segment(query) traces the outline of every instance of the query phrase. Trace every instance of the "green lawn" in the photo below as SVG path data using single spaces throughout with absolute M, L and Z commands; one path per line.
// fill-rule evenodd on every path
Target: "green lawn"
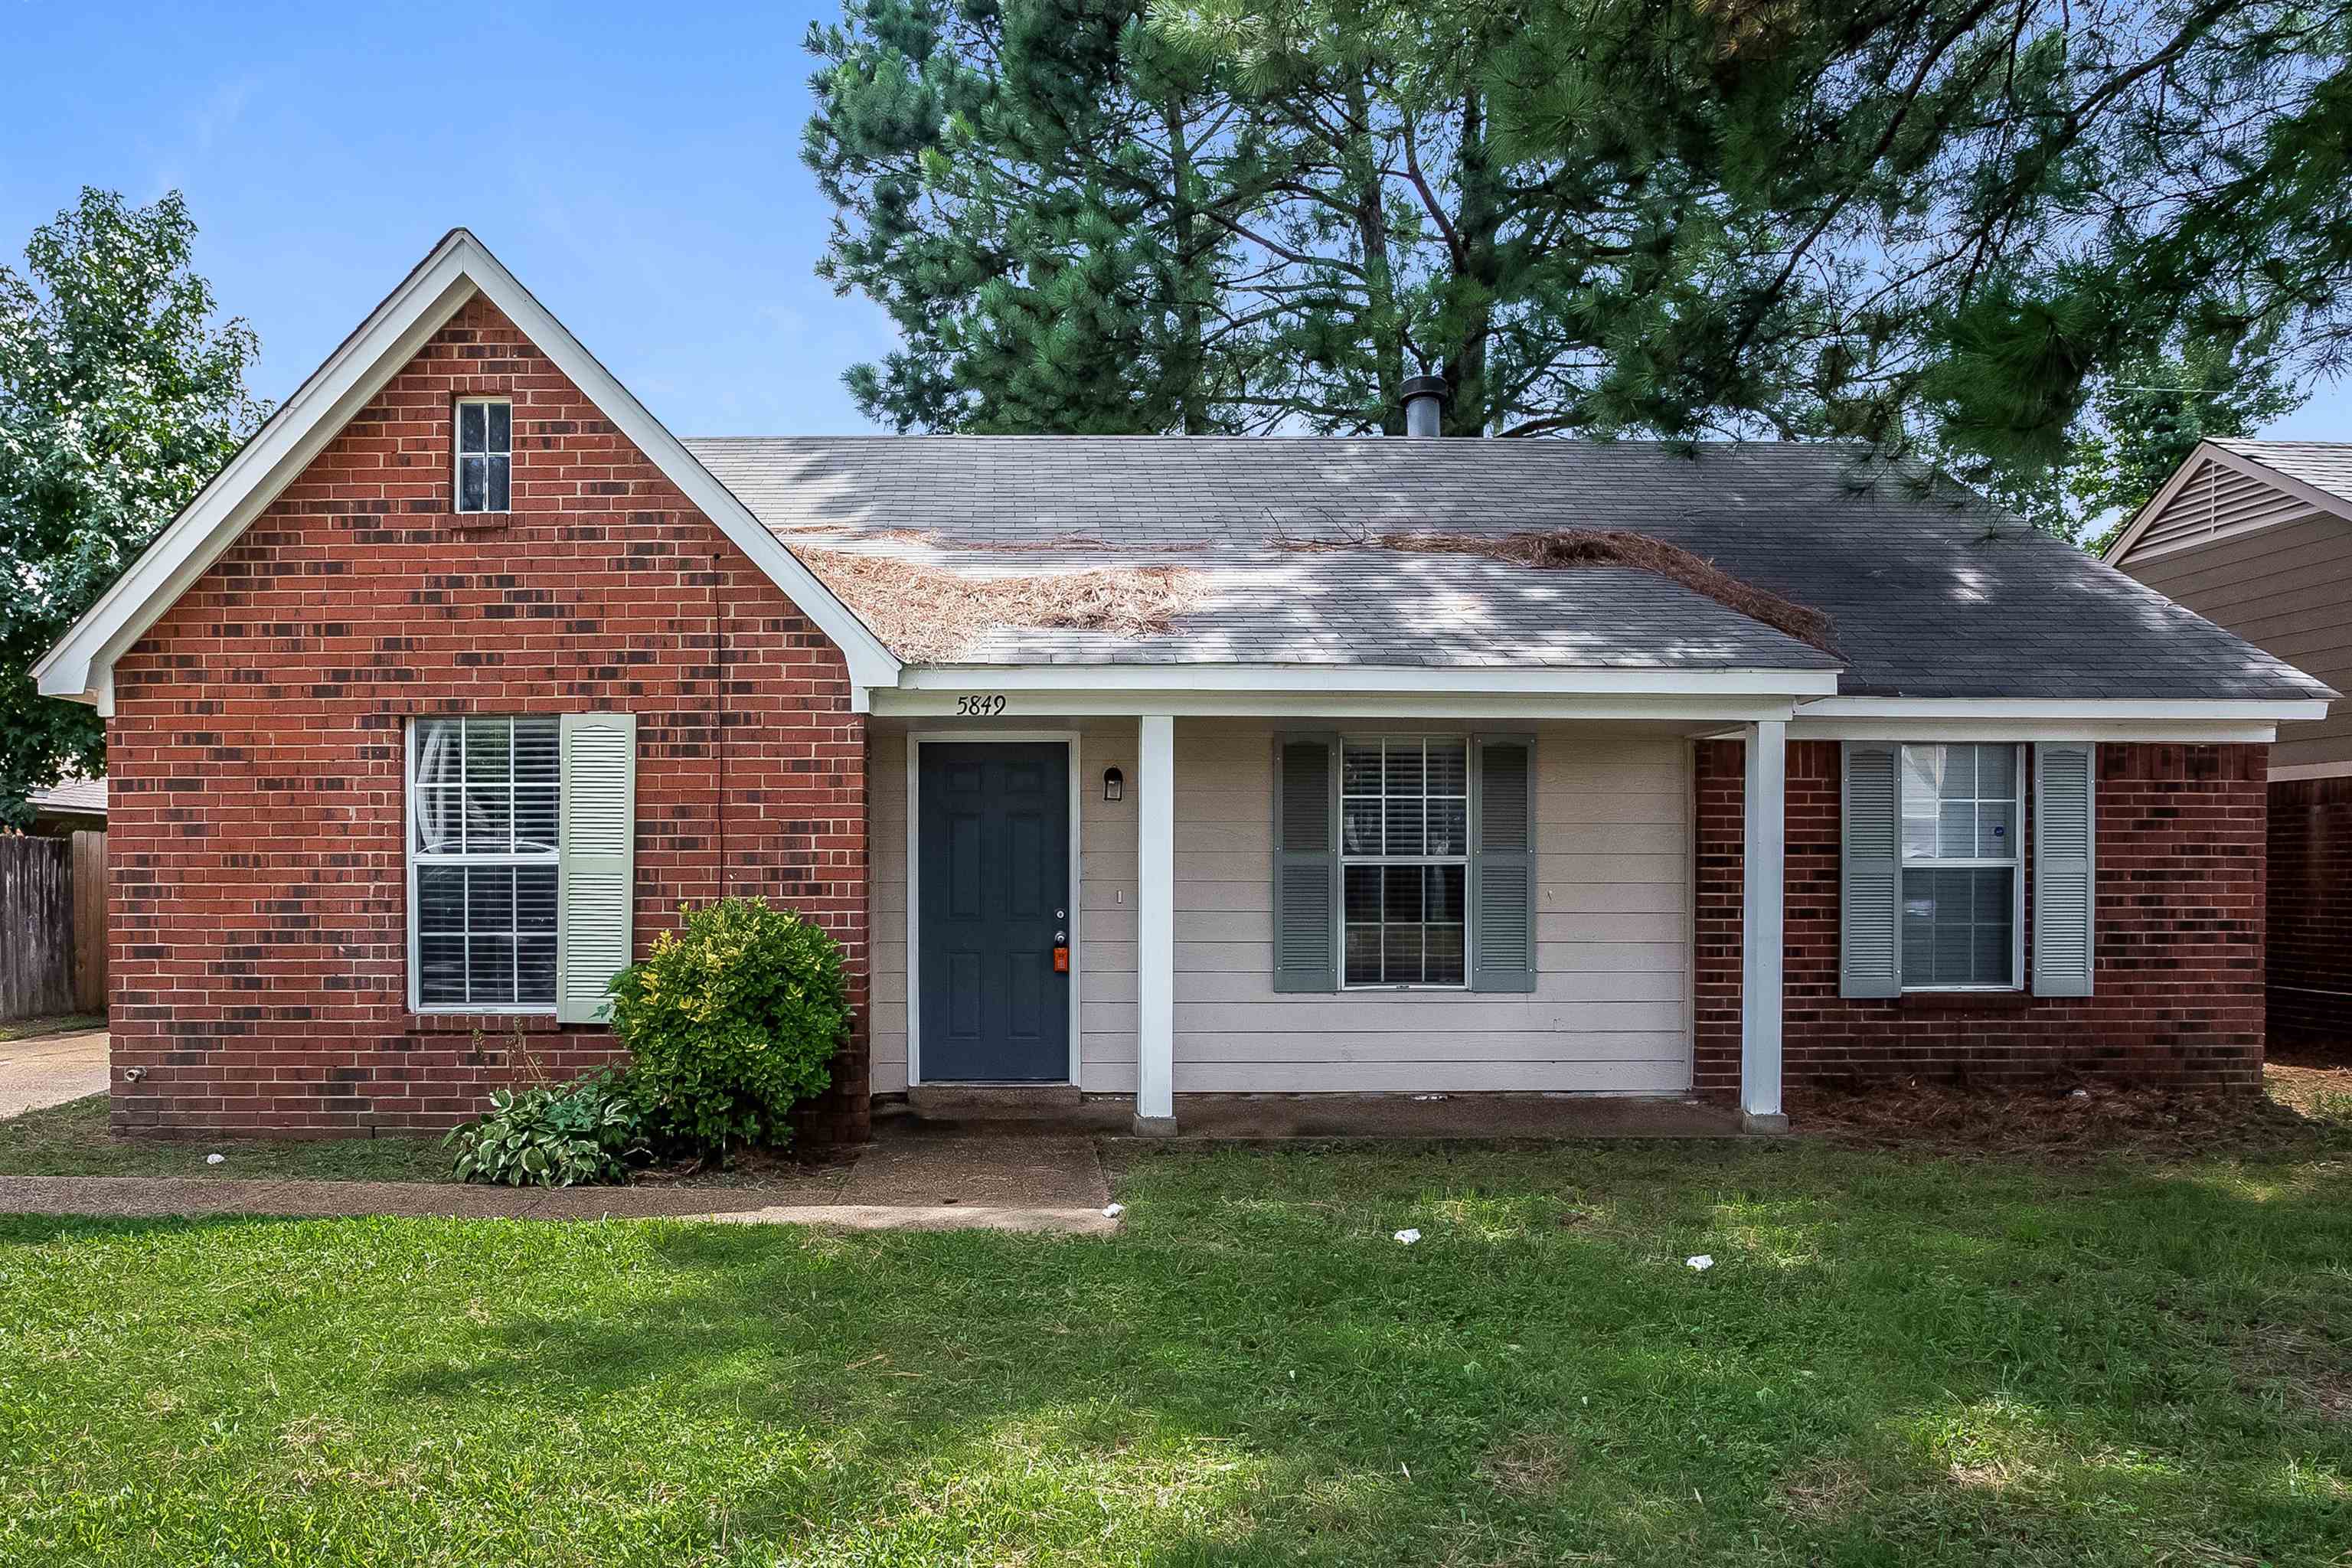
M 0 1561 L 187 1563 L 2325 1563 L 2352 1543 L 2352 1206 L 2340 1145 L 2254 1163 L 1931 1162 L 1808 1144 L 1575 1145 L 1549 1150 L 1157 1154 L 1123 1172 L 1128 1229 L 1110 1241 L 974 1235 L 850 1235 L 663 1224 L 0 1222 Z
M 451 1180 L 454 1156 L 438 1137 L 394 1136 L 316 1140 L 159 1140 L 113 1137 L 108 1131 L 109 1096 L 100 1094 L 0 1121 L 0 1174 L 206 1177 L 215 1179 L 313 1179 L 362 1181 L 443 1181 Z M 225 1154 L 221 1166 L 208 1165 L 206 1156 L 214 1152 Z

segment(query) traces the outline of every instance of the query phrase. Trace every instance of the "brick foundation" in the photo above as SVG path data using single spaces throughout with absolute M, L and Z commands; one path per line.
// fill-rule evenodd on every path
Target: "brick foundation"
M 407 1011 L 403 725 L 413 715 L 628 710 L 639 716 L 636 942 L 642 952 L 685 902 L 754 891 L 820 920 L 847 948 L 859 1031 L 835 1068 L 835 1089 L 803 1118 L 809 1142 L 864 1141 L 868 1124 L 866 736 L 839 651 L 496 310 L 477 299 L 438 333 L 116 667 L 116 714 L 109 725 L 115 1127 L 155 1133 L 313 1135 L 440 1127 L 477 1112 L 488 1088 L 537 1075 L 566 1076 L 617 1055 L 611 1032 L 539 1018 L 419 1016 Z M 512 513 L 499 519 L 452 513 L 451 401 L 463 395 L 508 395 L 515 403 Z
M 2108 744 L 2098 747 L 2095 995 L 2086 998 L 1990 997 L 1963 1005 L 1922 1005 L 1918 998 L 1848 1000 L 1840 997 L 1840 746 L 1809 741 L 1788 748 L 1784 1081 L 1792 1087 L 1853 1084 L 1882 1076 L 2021 1082 L 2073 1072 L 2242 1090 L 2259 1085 L 2264 1037 L 2265 746 Z M 1741 746 L 1717 741 L 1696 748 L 1695 1077 L 1699 1092 L 1720 1100 L 1737 1095 L 1739 1071 L 1743 772 Z
M 2269 787 L 2269 1022 L 2273 1038 L 2284 1043 L 2352 1046 L 2352 777 L 2274 781 Z

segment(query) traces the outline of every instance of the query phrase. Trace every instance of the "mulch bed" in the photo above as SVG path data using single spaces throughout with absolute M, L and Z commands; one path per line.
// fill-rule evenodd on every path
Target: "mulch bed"
M 2264 1094 L 2200 1091 L 2100 1080 L 2057 1080 L 2033 1087 L 1979 1088 L 1913 1079 L 1872 1083 L 1848 1090 L 1793 1090 L 1787 1099 L 1791 1122 L 1802 1132 L 1849 1147 L 2062 1158 L 2122 1152 L 2162 1157 L 2309 1152 L 2333 1142 L 2352 1144 L 2343 1096 L 2352 1096 L 2352 1067 L 2315 1068 L 2273 1064 L 2266 1071 Z

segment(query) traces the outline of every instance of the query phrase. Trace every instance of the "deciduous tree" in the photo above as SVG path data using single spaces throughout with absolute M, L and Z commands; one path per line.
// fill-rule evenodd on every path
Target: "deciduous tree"
M 244 386 L 257 343 L 242 320 L 216 321 L 211 289 L 190 265 L 194 228 L 178 193 L 136 208 L 113 193 L 85 188 L 78 205 L 32 234 L 23 272 L 0 266 L 0 574 L 8 586 L 0 598 L 0 826 L 25 820 L 26 795 L 73 769 L 90 775 L 104 770 L 103 727 L 92 709 L 38 695 L 30 670 L 35 662 L 219 468 L 267 413 Z

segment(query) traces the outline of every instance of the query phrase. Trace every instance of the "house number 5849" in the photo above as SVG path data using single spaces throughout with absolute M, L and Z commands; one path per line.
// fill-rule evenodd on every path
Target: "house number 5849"
M 1006 709 L 1007 700 L 1003 694 L 958 696 L 956 711 L 958 716 L 994 717 L 1002 715 Z

